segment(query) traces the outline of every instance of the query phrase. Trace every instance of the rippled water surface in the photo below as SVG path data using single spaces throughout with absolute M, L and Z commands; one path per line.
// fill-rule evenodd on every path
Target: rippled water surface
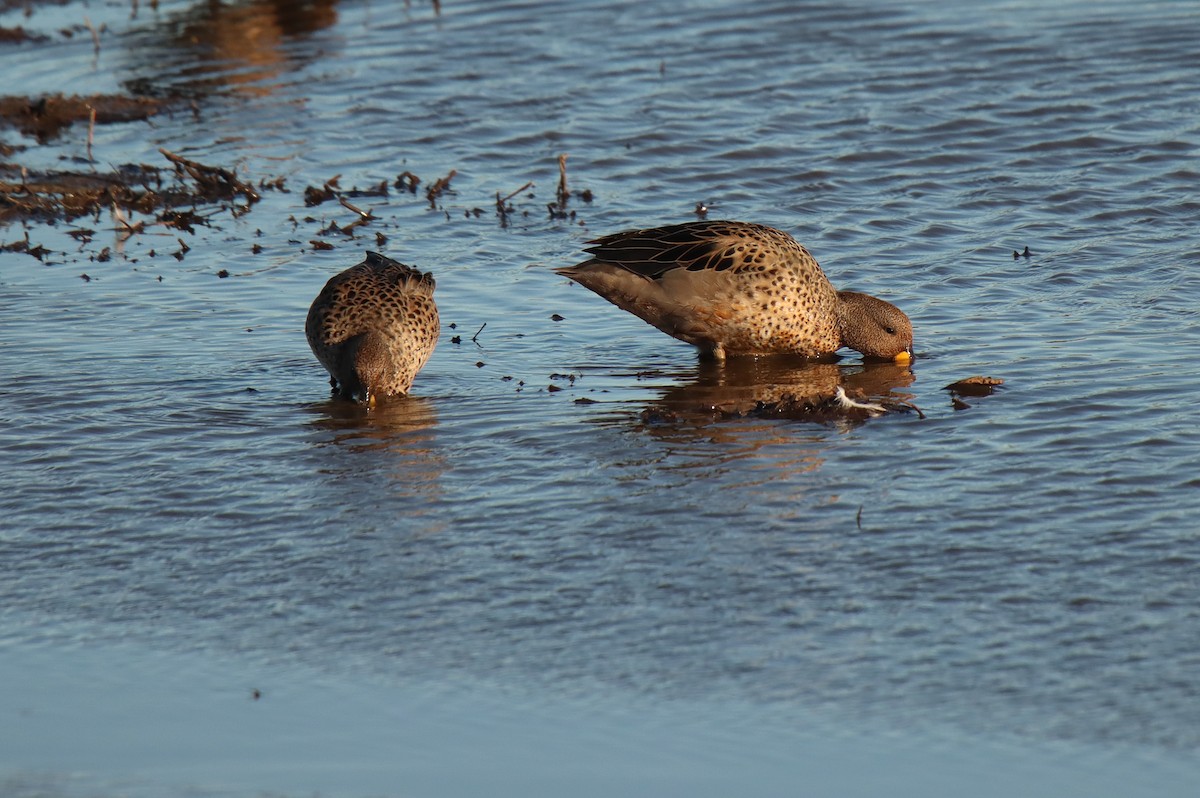
M 150 121 L 96 126 L 96 163 L 163 163 L 158 147 L 283 186 L 241 214 L 213 205 L 193 234 L 153 225 L 130 237 L 112 216 L 0 227 L 0 244 L 28 238 L 50 254 L 0 253 L 0 671 L 15 688 L 0 703 L 0 782 L 20 794 L 483 794 L 731 794 L 785 794 L 817 773 L 821 794 L 988 794 L 1189 795 L 1200 778 L 1200 433 L 1196 424 L 1200 201 L 1200 14 L 1191 3 L 943 3 L 511 2 L 326 2 L 304 3 L 103 3 L 40 4 L 0 14 L 0 25 L 47 34 L 46 42 L 0 43 L 5 93 L 136 93 L 183 99 Z M 910 372 L 857 361 L 768 374 L 770 383 L 841 384 L 908 399 L 923 411 L 852 423 L 674 413 L 744 395 L 764 374 L 713 373 L 691 350 L 552 273 L 603 232 L 690 220 L 699 202 L 715 217 L 759 221 L 794 233 L 837 285 L 888 297 L 913 317 L 918 355 Z M 443 339 L 408 399 L 369 413 L 334 403 L 302 331 L 307 306 L 328 277 L 360 259 L 370 248 L 436 273 Z M 29 168 L 86 168 L 86 123 L 44 145 L 0 128 Z M 1004 379 L 1002 390 L 956 409 L 943 386 L 974 374 Z M 304 190 L 335 179 L 346 200 L 375 218 L 343 235 L 356 214 L 334 201 L 306 207 Z M 563 219 L 549 214 L 563 152 L 573 195 Z M 431 203 L 424 190 L 454 170 L 449 189 Z M 393 185 L 406 170 L 422 179 L 416 194 Z M 530 182 L 503 219 L 495 203 Z

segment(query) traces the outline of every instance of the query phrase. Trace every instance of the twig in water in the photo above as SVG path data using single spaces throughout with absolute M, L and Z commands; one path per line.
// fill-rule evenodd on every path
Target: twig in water
M 908 407 L 915 411 L 920 419 L 925 419 L 925 415 L 918 406 L 916 406 L 913 402 L 897 398 L 893 400 L 900 405 Z
M 87 156 L 90 163 L 94 163 L 93 152 L 94 135 L 97 113 L 95 107 L 89 106 L 89 127 L 87 141 Z
M 558 156 L 558 163 L 560 178 L 557 189 L 556 195 L 560 208 L 564 208 L 569 198 L 569 193 L 567 185 L 567 181 L 566 162 L 569 154 L 563 153 Z
M 506 203 L 514 197 L 519 194 L 530 188 L 534 185 L 533 181 L 529 181 L 521 186 L 521 187 L 502 198 L 497 201 L 501 203 Z
M 479 335 L 483 330 L 486 326 L 486 321 L 479 329 L 471 339 L 471 341 L 477 343 L 477 339 Z
M 123 242 L 134 235 L 143 233 L 145 229 L 145 221 L 140 221 L 135 224 L 131 224 L 126 218 L 119 205 L 114 202 L 112 206 L 112 212 L 114 219 L 122 226 L 117 231 L 119 244 Z
M 508 214 L 507 208 L 498 191 L 496 193 L 495 207 L 497 215 L 500 217 L 500 224 L 502 228 L 506 228 L 508 223 L 507 213 Z
M 863 510 L 863 505 L 860 504 L 856 516 L 856 521 L 857 527 L 860 531 L 862 528 L 862 524 L 861 522 Z
M 508 227 L 508 214 L 510 209 L 507 203 L 512 198 L 534 185 L 531 180 L 519 188 L 501 199 L 498 190 L 496 193 L 496 212 L 500 219 L 500 224 L 502 228 Z
M 101 46 L 100 41 L 99 32 L 91 22 L 89 17 L 85 16 L 84 21 L 85 25 L 90 32 L 92 37 L 94 48 L 94 56 L 98 58 Z
M 374 218 L 370 212 L 365 212 L 352 204 L 339 195 L 338 199 L 340 204 L 358 215 L 364 221 Z

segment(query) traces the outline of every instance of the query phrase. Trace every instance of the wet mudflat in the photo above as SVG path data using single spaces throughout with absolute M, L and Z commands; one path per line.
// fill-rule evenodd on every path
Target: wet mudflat
M 13 795 L 188 795 L 731 794 L 790 794 L 801 781 L 833 794 L 1189 795 L 1200 775 L 1197 584 L 1200 438 L 1194 425 L 1197 219 L 1196 15 L 1187 5 L 983 3 L 965 9 L 881 1 L 844 5 L 593 3 L 186 3 L 0 4 L 0 67 L 7 120 L 0 129 L 0 313 L 0 675 L 17 688 L 0 697 L 0 784 Z M 813 252 L 835 285 L 888 298 L 914 319 L 917 357 L 912 365 L 747 363 L 723 369 L 550 271 L 583 259 L 583 243 L 606 232 L 697 218 L 746 218 L 788 230 Z M 304 313 L 320 287 L 369 248 L 436 274 L 443 338 L 408 399 L 370 414 L 329 400 L 327 379 L 304 343 Z M 155 113 L 31 129 L 61 98 L 124 98 Z M 808 417 L 806 400 L 840 388 L 860 402 L 891 401 L 893 413 Z M 171 198 L 140 206 L 115 190 L 73 210 L 66 178 Z

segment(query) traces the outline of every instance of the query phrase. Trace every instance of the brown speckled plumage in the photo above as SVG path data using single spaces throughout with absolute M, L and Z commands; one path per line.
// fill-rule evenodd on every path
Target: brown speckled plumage
M 597 239 L 584 249 L 594 257 L 576 266 L 555 270 L 670 335 L 697 346 L 704 353 L 721 359 L 728 355 L 791 354 L 826 358 L 844 345 L 872 357 L 908 357 L 912 351 L 911 321 L 895 306 L 865 294 L 835 291 L 814 259 L 790 234 L 752 223 L 713 220 L 618 233 Z
M 408 392 L 417 373 L 427 361 L 435 346 L 440 332 L 439 316 L 433 297 L 435 282 L 432 276 L 377 253 L 367 251 L 365 260 L 331 278 L 310 307 L 306 324 L 307 339 L 315 355 L 329 373 L 336 394 L 372 405 L 379 398 L 402 395 Z

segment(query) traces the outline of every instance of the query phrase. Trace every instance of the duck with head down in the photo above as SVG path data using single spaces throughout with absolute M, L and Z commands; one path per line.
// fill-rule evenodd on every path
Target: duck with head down
M 367 252 L 364 261 L 332 277 L 311 305 L 306 322 L 306 333 L 311 349 L 330 375 L 335 394 L 371 406 L 382 398 L 407 395 L 415 376 L 431 355 L 440 334 L 439 314 L 433 296 L 435 285 L 433 276 L 374 252 Z
M 698 347 L 702 353 L 722 361 L 726 356 L 784 354 L 826 359 L 845 346 L 868 357 L 908 361 L 913 353 L 913 333 L 910 319 L 894 305 L 870 295 L 834 289 L 813 257 L 792 236 L 775 229 L 751 223 L 713 220 L 618 233 L 602 237 L 584 249 L 594 257 L 575 266 L 555 270 L 670 335 Z

